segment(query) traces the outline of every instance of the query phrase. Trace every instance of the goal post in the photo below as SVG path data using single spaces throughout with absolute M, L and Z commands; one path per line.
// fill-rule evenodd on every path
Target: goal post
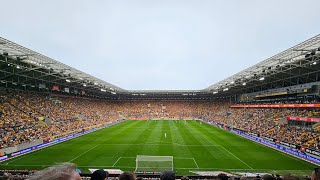
M 156 171 L 160 172 L 168 170 L 173 171 L 173 156 L 153 156 L 141 155 L 137 155 L 136 160 L 136 167 L 135 171 L 138 172 L 151 172 Z

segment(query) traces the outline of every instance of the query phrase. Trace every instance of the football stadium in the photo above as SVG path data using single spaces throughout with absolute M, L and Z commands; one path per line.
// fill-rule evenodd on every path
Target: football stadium
M 5 37 L 0 38 L 0 179 L 59 179 L 63 180 L 74 179 L 112 179 L 116 180 L 153 179 L 169 180 L 178 179 L 275 179 L 305 179 L 320 180 L 320 34 L 308 38 L 267 57 L 248 67 L 235 72 L 226 78 L 216 77 L 220 80 L 198 90 L 129 90 L 65 63 L 64 59 L 58 60 Z M 94 67 L 102 64 L 92 62 Z M 138 80 L 130 79 L 138 84 Z

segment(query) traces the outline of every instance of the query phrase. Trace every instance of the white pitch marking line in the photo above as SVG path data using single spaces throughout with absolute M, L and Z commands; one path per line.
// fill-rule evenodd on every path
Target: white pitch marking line
M 218 147 L 221 145 L 204 145 L 188 144 L 184 144 L 174 143 L 162 142 L 162 144 L 160 143 L 148 143 L 132 144 L 98 144 L 101 145 L 117 145 L 121 146 L 134 145 L 138 146 L 142 145 L 151 146 L 159 145 L 164 146 L 169 146 L 173 145 L 178 146 L 195 147 L 199 147 L 203 146 L 208 147 L 206 146 L 211 147 Z
M 244 164 L 248 167 L 252 169 L 254 169 L 246 163 L 238 157 L 222 146 L 220 144 L 220 148 L 221 147 L 226 151 L 232 155 Z
M 88 150 L 81 154 L 69 161 L 70 162 L 71 162 L 78 158 L 87 153 L 95 148 L 101 144 L 97 144 L 97 145 Z
M 196 158 L 192 158 L 196 165 L 199 170 L 199 167 L 195 159 Z
M 112 165 L 113 168 L 122 157 L 119 157 L 117 161 Z
M 175 159 L 193 159 L 195 158 L 190 158 L 178 157 L 172 157 Z

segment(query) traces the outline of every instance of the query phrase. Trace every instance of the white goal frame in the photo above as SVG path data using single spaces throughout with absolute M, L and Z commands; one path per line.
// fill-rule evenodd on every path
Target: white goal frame
M 165 168 L 172 168 L 167 170 L 172 170 L 173 172 L 173 166 L 174 168 L 173 161 L 173 156 L 157 156 L 141 155 L 137 155 L 136 158 L 136 166 L 135 171 L 137 171 L 139 167 L 139 162 L 171 162 L 171 167 L 162 167 Z M 153 168 L 151 167 L 146 167 L 146 169 L 149 168 Z

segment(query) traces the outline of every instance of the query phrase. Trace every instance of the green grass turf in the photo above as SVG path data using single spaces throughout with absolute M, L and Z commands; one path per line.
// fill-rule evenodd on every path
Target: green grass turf
M 178 175 L 190 175 L 192 170 L 223 170 L 229 172 L 269 172 L 282 174 L 286 173 L 297 174 L 310 174 L 315 165 L 309 163 L 280 152 L 256 143 L 226 131 L 198 121 L 127 121 L 83 136 L 63 143 L 59 144 L 13 159 L 3 162 L 0 166 L 1 169 L 41 169 L 59 162 L 75 162 L 82 171 L 88 172 L 88 168 L 117 168 L 127 171 L 135 171 L 135 159 L 136 155 L 174 156 L 174 169 Z M 164 133 L 168 136 L 165 138 Z

